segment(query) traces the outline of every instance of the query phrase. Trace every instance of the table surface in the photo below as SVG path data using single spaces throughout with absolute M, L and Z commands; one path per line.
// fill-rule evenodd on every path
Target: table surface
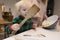
M 8 38 L 2 40 L 60 40 L 60 26 L 57 27 L 59 27 L 59 31 L 58 28 L 55 30 L 50 30 L 44 29 L 40 27 L 37 27 L 36 30 L 34 30 L 32 29 L 19 34 L 12 36 Z

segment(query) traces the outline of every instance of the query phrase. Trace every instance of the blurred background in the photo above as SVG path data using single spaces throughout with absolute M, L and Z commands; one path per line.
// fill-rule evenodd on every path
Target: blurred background
M 47 13 L 45 13 L 49 16 L 53 15 L 54 14 L 58 14 L 56 15 L 60 16 L 60 0 L 49 0 L 47 8 Z M 0 4 L 3 3 L 4 3 L 6 7 L 5 6 L 5 11 L 6 11 L 10 10 L 8 9 L 11 8 L 12 15 L 13 15 L 15 19 L 16 15 L 14 12 L 14 6 L 16 2 L 21 1 L 19 0 L 0 0 Z M 1 19 L 1 15 L 2 15 L 0 11 L 0 17 Z

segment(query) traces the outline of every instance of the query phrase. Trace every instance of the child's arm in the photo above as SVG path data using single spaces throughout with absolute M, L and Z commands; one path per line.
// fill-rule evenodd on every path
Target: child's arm
M 7 34 L 11 34 L 12 28 L 11 30 L 11 26 L 12 25 L 16 23 L 20 23 L 24 18 L 25 17 L 19 16 L 14 19 L 13 20 L 11 24 L 11 25 L 10 25 L 6 25 L 5 30 L 6 35 Z

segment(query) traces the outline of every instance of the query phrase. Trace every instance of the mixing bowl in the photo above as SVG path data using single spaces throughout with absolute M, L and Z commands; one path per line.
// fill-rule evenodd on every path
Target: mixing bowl
M 58 17 L 57 15 L 54 15 L 47 18 L 48 19 L 43 21 L 42 26 L 43 28 L 45 28 L 45 29 L 55 29 L 56 25 L 57 25 Z M 44 23 L 45 23 L 45 24 Z M 45 26 L 44 26 L 45 25 Z

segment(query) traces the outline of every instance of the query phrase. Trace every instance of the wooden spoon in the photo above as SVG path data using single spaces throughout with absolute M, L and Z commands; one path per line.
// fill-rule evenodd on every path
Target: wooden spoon
M 25 22 L 36 14 L 37 14 L 37 11 L 38 13 L 40 9 L 35 5 L 33 5 L 28 11 L 26 17 L 25 15 L 25 19 L 19 24 L 20 26 L 21 27 Z
M 39 7 L 38 7 L 35 5 L 34 5 L 27 11 L 29 12 L 25 12 L 28 14 L 24 17 L 26 18 L 19 24 L 21 29 L 22 26 L 25 22 L 36 14 L 38 14 L 36 13 L 40 11 Z M 17 32 L 12 32 L 14 34 Z

